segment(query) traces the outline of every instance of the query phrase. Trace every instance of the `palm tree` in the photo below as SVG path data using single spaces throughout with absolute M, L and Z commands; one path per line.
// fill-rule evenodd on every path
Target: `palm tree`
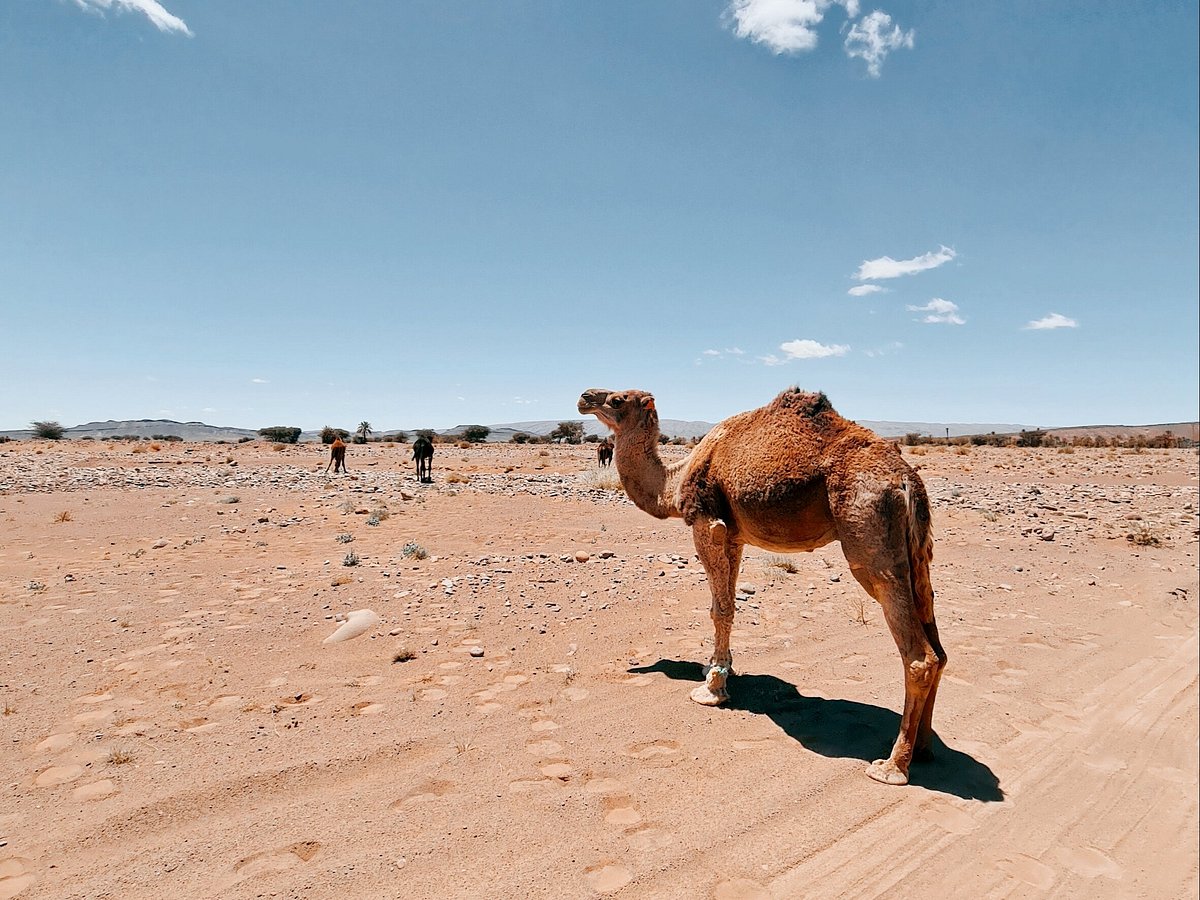
M 369 422 L 364 420 L 359 425 L 355 434 L 359 437 L 359 443 L 366 443 L 368 437 L 372 432 L 372 428 Z

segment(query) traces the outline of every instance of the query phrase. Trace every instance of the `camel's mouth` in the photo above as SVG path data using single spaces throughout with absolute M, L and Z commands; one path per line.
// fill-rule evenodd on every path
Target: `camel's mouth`
M 605 403 L 612 392 L 605 389 L 588 389 L 582 393 L 577 405 L 578 411 L 582 414 L 592 414 L 605 421 L 608 420 L 602 415 L 605 410 Z

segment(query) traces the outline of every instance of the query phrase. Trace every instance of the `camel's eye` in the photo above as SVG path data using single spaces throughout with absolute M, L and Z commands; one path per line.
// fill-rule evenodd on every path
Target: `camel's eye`
M 624 402 L 622 398 L 618 397 L 612 397 L 609 401 L 610 406 L 614 408 L 619 408 Z

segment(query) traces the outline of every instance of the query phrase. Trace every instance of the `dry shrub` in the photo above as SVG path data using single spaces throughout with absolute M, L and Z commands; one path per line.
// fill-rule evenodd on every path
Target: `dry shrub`
M 779 555 L 774 555 L 766 558 L 766 565 L 780 569 L 789 574 L 794 574 L 799 570 L 793 560 L 785 556 Z
M 409 648 L 405 647 L 399 649 L 394 655 L 392 661 L 395 664 L 410 661 L 417 657 L 417 653 Z
M 592 489 L 615 491 L 624 491 L 619 475 L 613 469 L 590 469 L 579 474 L 578 479 L 582 486 Z
M 286 445 L 281 443 L 274 443 L 272 446 L 272 450 L 276 452 L 282 451 L 286 449 Z
M 149 445 L 149 449 L 153 451 L 161 451 L 161 445 L 157 443 L 153 443 Z
M 470 442 L 466 441 L 460 441 L 455 445 L 459 449 L 469 449 L 471 446 Z
M 1136 546 L 1147 547 L 1159 547 L 1163 546 L 1164 542 L 1163 538 L 1159 531 L 1150 525 L 1146 524 L 1141 524 L 1132 532 L 1126 535 L 1127 541 Z
M 465 475 L 456 471 L 452 471 L 447 475 L 445 480 L 449 483 L 459 483 L 466 484 L 471 480 Z
M 955 454 L 961 456 L 971 455 L 971 450 L 970 446 L 966 445 L 960 445 L 955 448 Z
M 63 510 L 55 515 L 54 520 L 53 518 L 54 523 L 63 523 L 72 521 L 73 517 L 72 513 L 68 510 Z
M 870 622 L 867 613 L 867 600 L 860 594 L 856 594 L 846 599 L 847 608 L 850 614 L 852 622 L 865 626 Z
M 114 748 L 107 757 L 107 762 L 112 765 L 123 765 L 132 762 L 134 758 L 133 753 L 123 748 Z
M 139 444 L 132 447 L 131 453 L 136 454 L 146 453 L 148 449 L 146 445 Z
M 1075 450 L 1072 446 L 1067 445 L 1058 448 L 1056 452 L 1060 454 L 1074 454 Z

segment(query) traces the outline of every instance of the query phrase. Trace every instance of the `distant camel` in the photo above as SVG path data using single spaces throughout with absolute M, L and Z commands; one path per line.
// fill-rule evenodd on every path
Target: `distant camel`
M 422 436 L 415 439 L 412 450 L 414 460 L 416 461 L 418 482 L 432 482 L 431 463 L 434 452 L 433 443 L 427 438 Z
M 922 482 L 894 444 L 839 416 L 823 393 L 810 393 L 790 388 L 765 407 L 736 415 L 715 426 L 688 457 L 666 466 L 658 455 L 659 422 L 653 396 L 641 391 L 587 390 L 578 401 L 579 413 L 594 415 L 616 433 L 615 457 L 623 488 L 638 507 L 658 518 L 680 517 L 691 527 L 696 550 L 708 576 L 716 643 L 704 684 L 691 691 L 692 700 L 709 706 L 727 701 L 726 680 L 733 672 L 729 643 L 735 608 L 735 589 L 744 545 L 749 544 L 776 552 L 810 551 L 838 539 L 854 577 L 881 606 L 904 665 L 905 699 L 899 734 L 888 759 L 875 761 L 867 769 L 868 776 L 886 784 L 907 784 L 913 755 L 928 756 L 931 748 L 932 717 L 939 680 L 948 659 L 937 634 L 929 569 L 932 552 L 930 505 Z
M 345 465 L 346 445 L 338 436 L 331 445 L 331 457 L 324 473 L 328 474 L 330 466 L 334 466 L 334 474 L 338 473 L 340 467 L 341 472 L 348 473 Z
M 614 447 L 611 438 L 605 438 L 597 447 L 598 464 L 600 467 L 611 465 L 613 457 Z

